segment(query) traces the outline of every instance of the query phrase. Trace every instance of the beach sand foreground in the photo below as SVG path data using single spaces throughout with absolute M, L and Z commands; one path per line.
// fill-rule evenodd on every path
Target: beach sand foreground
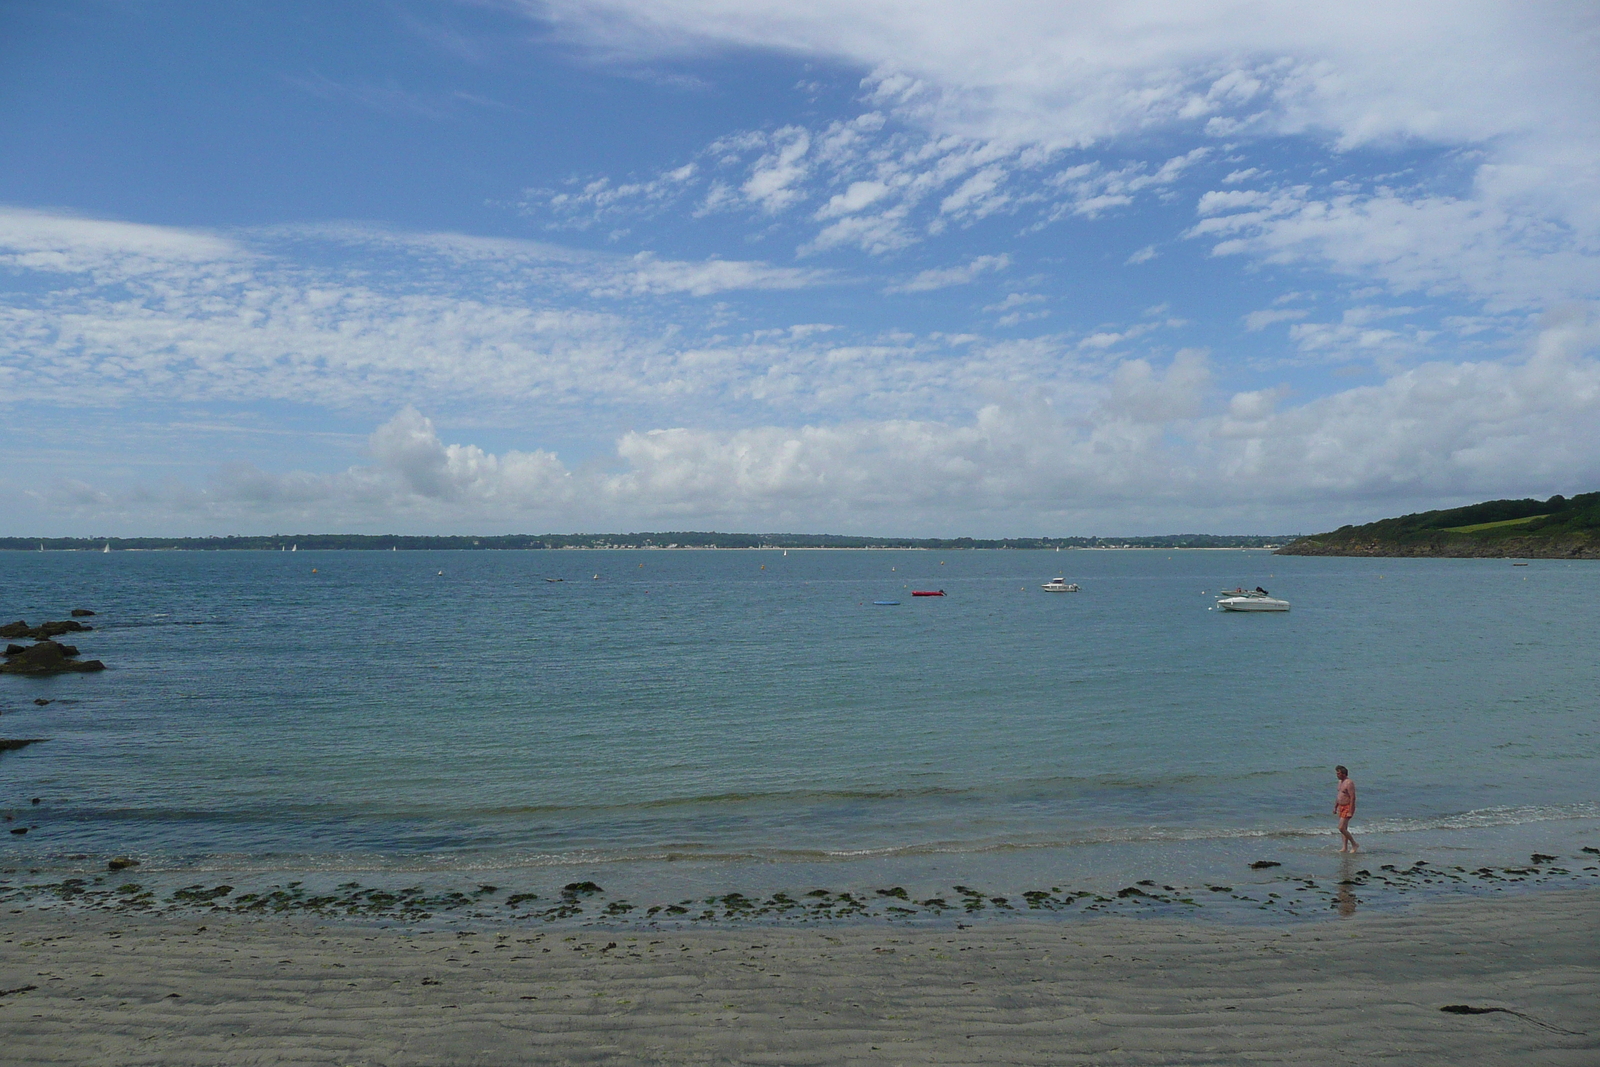
M 1159 920 L 985 921 L 966 929 L 863 926 L 652 931 L 518 928 L 413 932 L 292 919 L 187 918 L 43 909 L 7 912 L 0 921 L 0 1060 L 6 1064 L 510 1064 L 621 1063 L 890 1064 L 1157 1064 L 1383 1062 L 1414 1064 L 1600 1064 L 1600 892 L 1581 890 L 1435 903 L 1417 909 L 1273 928 Z M 1439 1009 L 1454 1003 L 1524 1013 L 1452 1014 Z

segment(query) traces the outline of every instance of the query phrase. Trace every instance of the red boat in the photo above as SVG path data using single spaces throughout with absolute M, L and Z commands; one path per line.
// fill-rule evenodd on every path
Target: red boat
M 942 589 L 931 591 L 913 591 L 911 596 L 918 597 L 942 597 L 947 594 Z

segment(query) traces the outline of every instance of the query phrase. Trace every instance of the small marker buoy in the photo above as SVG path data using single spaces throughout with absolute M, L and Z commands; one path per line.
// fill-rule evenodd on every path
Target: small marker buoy
M 312 573 L 317 573 L 317 568 L 312 568 L 311 574 Z

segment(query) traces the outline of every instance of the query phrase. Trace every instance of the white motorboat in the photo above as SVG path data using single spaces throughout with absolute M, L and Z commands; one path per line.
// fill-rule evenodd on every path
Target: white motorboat
M 1064 577 L 1057 577 L 1040 587 L 1044 590 L 1054 592 L 1076 592 L 1080 591 L 1080 587 L 1075 583 L 1068 583 Z
M 1245 590 L 1241 588 L 1231 591 L 1225 591 L 1218 597 L 1216 605 L 1218 609 L 1225 611 L 1257 611 L 1270 612 L 1291 610 L 1289 602 L 1269 595 L 1266 590 L 1258 587 L 1253 590 Z

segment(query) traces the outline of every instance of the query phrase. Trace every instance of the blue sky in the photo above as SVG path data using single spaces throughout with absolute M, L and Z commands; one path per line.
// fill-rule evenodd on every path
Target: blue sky
M 1307 530 L 1492 496 L 1584 491 L 1600 485 L 1600 108 L 1600 17 L 1585 5 L 1147 3 L 658 2 L 22 3 L 0 7 L 0 329 L 4 534 L 107 534 L 336 530 L 437 532 L 697 528 L 985 535 Z

